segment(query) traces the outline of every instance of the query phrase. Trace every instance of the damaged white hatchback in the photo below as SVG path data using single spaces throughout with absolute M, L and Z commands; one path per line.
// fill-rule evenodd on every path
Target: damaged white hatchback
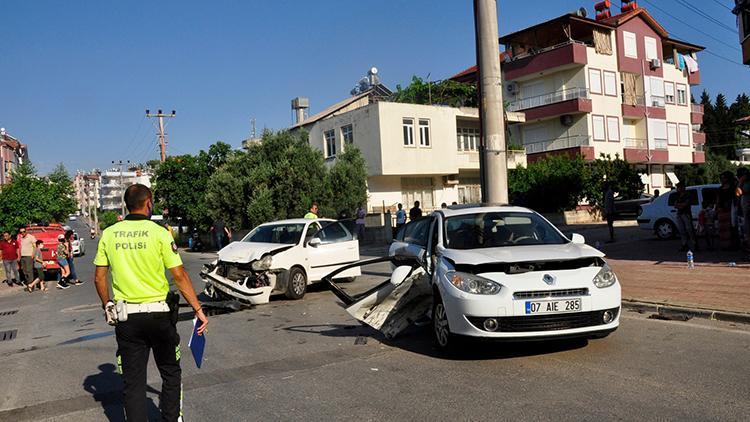
M 390 248 L 389 254 L 396 269 L 390 282 L 346 304 L 351 315 L 392 337 L 405 326 L 404 321 L 415 321 L 414 309 L 421 308 L 432 320 L 431 326 L 437 343 L 442 348 L 453 347 L 458 335 L 503 340 L 522 340 L 575 337 L 602 338 L 618 328 L 621 302 L 621 289 L 617 277 L 603 258 L 603 253 L 585 244 L 582 236 L 574 234 L 569 239 L 538 213 L 524 208 L 507 206 L 481 206 L 437 210 L 431 215 L 403 226 Z M 405 267 L 399 267 L 399 257 L 404 257 Z M 426 296 L 427 302 L 416 299 L 418 295 Z M 396 288 L 406 281 L 409 287 Z M 405 289 L 417 291 L 406 294 Z
M 240 241 L 234 242 L 219 251 L 217 260 L 203 268 L 200 275 L 206 283 L 205 294 L 212 299 L 237 299 L 250 304 L 267 303 L 273 294 L 284 294 L 291 299 L 301 299 L 306 292 L 308 285 L 320 281 L 324 275 L 342 266 L 359 260 L 359 245 L 345 225 L 335 220 L 323 219 L 292 219 L 263 224 L 254 229 Z M 360 269 L 356 267 L 343 271 L 339 277 L 350 280 L 360 275 Z

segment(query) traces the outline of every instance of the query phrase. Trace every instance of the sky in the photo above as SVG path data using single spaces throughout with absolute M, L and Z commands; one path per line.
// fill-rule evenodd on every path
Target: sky
M 346 97 L 355 84 L 373 66 L 378 67 L 382 82 L 394 90 L 398 84 L 407 85 L 413 74 L 439 81 L 475 64 L 472 0 L 386 0 L 248 1 L 244 0 L 120 1 L 82 0 L 1 0 L 0 9 L 0 126 L 28 145 L 30 157 L 40 173 L 45 174 L 61 161 L 71 171 L 110 167 L 113 159 L 139 163 L 158 158 L 155 119 L 145 119 L 145 109 L 177 110 L 177 118 L 167 120 L 168 154 L 195 153 L 220 140 L 237 147 L 250 133 L 250 119 L 255 118 L 257 128 L 282 129 L 292 124 L 291 99 L 297 96 L 310 97 L 310 115 Z M 641 0 L 640 5 L 648 9 L 675 38 L 706 46 L 711 53 L 699 53 L 703 84 L 693 89 L 696 96 L 705 88 L 713 96 L 722 91 L 731 100 L 744 90 L 749 91 L 750 68 L 740 66 L 741 56 L 731 0 Z M 586 6 L 592 17 L 594 0 L 521 1 L 498 0 L 499 31 L 502 35 Z M 719 24 L 690 10 L 685 4 L 696 6 Z

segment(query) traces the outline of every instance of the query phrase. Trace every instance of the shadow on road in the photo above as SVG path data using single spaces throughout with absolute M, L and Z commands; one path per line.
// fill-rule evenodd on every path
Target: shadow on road
M 103 407 L 104 414 L 108 421 L 112 422 L 116 421 L 118 422 L 125 421 L 125 417 L 122 399 L 123 382 L 120 374 L 115 372 L 115 365 L 110 363 L 98 365 L 99 373 L 87 376 L 83 382 L 83 389 L 92 395 L 94 399 Z M 158 420 L 160 417 L 160 411 L 152 399 L 148 397 L 148 411 L 150 420 Z M 155 394 L 160 392 L 147 385 L 147 392 Z

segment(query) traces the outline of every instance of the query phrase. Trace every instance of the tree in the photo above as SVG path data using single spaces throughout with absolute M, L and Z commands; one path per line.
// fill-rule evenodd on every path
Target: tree
M 396 91 L 393 95 L 393 101 L 404 103 L 445 105 L 455 107 L 477 107 L 477 89 L 475 84 L 466 84 L 450 80 L 434 81 L 425 82 L 421 77 L 413 76 L 411 82 L 407 87 L 403 88 L 399 85 L 396 86 Z
M 100 213 L 98 218 L 99 220 L 99 229 L 103 230 L 112 225 L 118 222 L 119 213 L 112 211 L 108 211 L 106 212 Z
M 53 221 L 65 221 L 68 215 L 77 210 L 77 204 L 75 198 L 75 192 L 72 179 L 69 174 L 63 163 L 59 163 L 51 173 L 47 177 L 49 183 L 50 195 L 53 199 L 49 204 L 49 212 Z
M 585 168 L 585 186 L 583 194 L 589 204 L 597 207 L 602 208 L 604 204 L 604 198 L 603 185 L 605 181 L 609 182 L 613 190 L 620 197 L 624 199 L 635 199 L 643 192 L 644 188 L 640 175 L 634 167 L 626 161 L 621 159 L 616 153 L 614 160 L 610 155 L 601 154 L 599 158 L 588 164 Z
M 351 215 L 360 206 L 365 206 L 367 199 L 367 170 L 365 160 L 358 148 L 351 144 L 346 146 L 345 150 L 342 154 L 338 156 L 336 161 L 330 169 L 327 179 L 328 180 L 327 187 L 329 193 L 330 203 L 329 201 L 330 210 L 324 209 L 324 212 L 331 215 L 337 215 L 344 211 Z

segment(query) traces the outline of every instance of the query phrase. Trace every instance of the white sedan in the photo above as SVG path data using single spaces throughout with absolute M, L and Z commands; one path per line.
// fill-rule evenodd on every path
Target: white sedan
M 299 299 L 304 296 L 308 285 L 320 281 L 323 276 L 342 266 L 359 260 L 359 245 L 349 230 L 338 221 L 326 219 L 292 219 L 263 224 L 254 229 L 240 241 L 231 243 L 218 252 L 218 260 L 204 267 L 200 275 L 206 283 L 206 295 L 216 299 L 237 299 L 252 304 L 268 303 L 271 294 L 284 294 L 291 299 Z M 360 275 L 359 267 L 342 272 L 340 278 L 351 279 Z
M 71 247 L 73 256 L 83 256 L 85 253 L 85 245 L 84 240 L 79 237 L 77 233 L 73 233 L 73 238 L 71 242 Z
M 409 223 L 400 230 L 389 251 L 390 259 L 396 268 L 390 281 L 358 298 L 348 298 L 331 280 L 327 279 L 353 316 L 392 337 L 420 312 L 429 314 L 435 340 L 441 348 L 453 347 L 458 336 L 513 340 L 578 337 L 601 338 L 616 330 L 619 325 L 621 290 L 617 277 L 605 261 L 601 252 L 585 244 L 582 236 L 575 234 L 569 239 L 539 214 L 525 208 L 504 206 L 488 207 L 460 207 L 438 210 L 429 216 Z

